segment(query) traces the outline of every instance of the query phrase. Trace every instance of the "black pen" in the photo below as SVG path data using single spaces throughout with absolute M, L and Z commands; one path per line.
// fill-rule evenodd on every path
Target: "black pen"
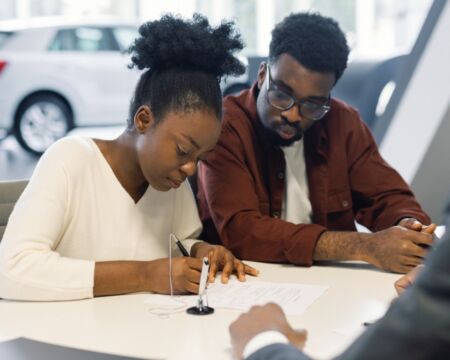
M 187 256 L 188 257 L 190 256 L 188 251 L 187 250 L 183 245 L 180 240 L 179 240 L 175 234 L 171 234 L 175 240 L 175 242 L 183 256 Z

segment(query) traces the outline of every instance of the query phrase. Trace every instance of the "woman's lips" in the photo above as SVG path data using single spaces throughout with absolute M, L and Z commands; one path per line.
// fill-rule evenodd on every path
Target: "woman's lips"
M 184 182 L 180 180 L 175 180 L 168 178 L 169 181 L 171 185 L 171 187 L 176 188 L 177 188 Z

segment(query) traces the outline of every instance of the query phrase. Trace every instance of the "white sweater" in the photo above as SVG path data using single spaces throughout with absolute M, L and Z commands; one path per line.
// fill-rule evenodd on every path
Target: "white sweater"
M 175 233 L 189 249 L 196 240 L 183 240 L 196 238 L 201 233 L 201 224 L 193 195 L 188 182 L 183 183 L 178 189 L 162 192 L 149 187 L 137 204 L 123 188 L 99 149 L 93 140 L 85 137 L 70 137 L 58 141 L 42 156 L 27 187 L 13 210 L 0 246 L 0 297 L 11 299 L 36 300 L 69 300 L 93 297 L 94 270 L 96 261 L 127 260 L 150 260 L 169 257 L 169 236 L 171 232 Z M 178 249 L 172 245 L 173 255 L 180 255 Z

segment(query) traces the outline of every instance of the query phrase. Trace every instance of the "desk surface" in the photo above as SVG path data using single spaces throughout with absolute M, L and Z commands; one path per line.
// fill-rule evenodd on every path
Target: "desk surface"
M 232 359 L 228 327 L 239 315 L 239 311 L 217 309 L 214 315 L 198 317 L 181 312 L 164 319 L 149 313 L 149 305 L 144 302 L 146 293 L 67 302 L 55 302 L 39 303 L 0 301 L 0 341 L 21 336 L 33 339 L 83 349 L 144 358 L 189 359 Z M 261 271 L 260 277 L 248 281 L 298 282 L 306 284 L 329 285 L 328 291 L 309 307 L 303 315 L 288 318 L 295 328 L 306 328 L 309 333 L 305 351 L 316 358 L 328 358 L 341 352 L 363 330 L 362 322 L 375 320 L 382 314 L 395 294 L 393 283 L 400 275 L 381 272 L 366 264 L 343 263 L 336 265 L 317 265 L 311 268 L 248 262 Z

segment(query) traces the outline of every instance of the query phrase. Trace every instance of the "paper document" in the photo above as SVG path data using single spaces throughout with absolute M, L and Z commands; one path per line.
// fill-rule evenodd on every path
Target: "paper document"
M 318 298 L 329 288 L 325 286 L 309 285 L 290 283 L 253 282 L 240 282 L 234 279 L 230 280 L 229 284 L 221 284 L 219 278 L 215 283 L 209 284 L 206 292 L 209 306 L 217 308 L 241 310 L 245 311 L 254 305 L 261 305 L 271 301 L 281 306 L 288 315 L 300 315 Z M 181 303 L 187 306 L 192 306 L 196 305 L 198 295 L 175 296 L 152 294 L 147 297 L 145 302 L 155 305 L 166 306 L 180 306 Z
M 439 240 L 444 236 L 446 229 L 447 228 L 443 225 L 439 226 L 438 225 L 434 233 L 439 239 Z

